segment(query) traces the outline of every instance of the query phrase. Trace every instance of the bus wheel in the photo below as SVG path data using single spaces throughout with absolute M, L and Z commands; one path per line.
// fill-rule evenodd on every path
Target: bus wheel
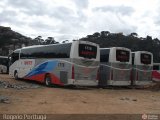
M 51 82 L 51 78 L 49 74 L 46 74 L 45 77 L 45 84 L 47 87 L 51 87 L 52 83 Z
M 20 79 L 18 77 L 18 73 L 19 72 L 15 71 L 14 76 L 15 80 L 16 80 Z

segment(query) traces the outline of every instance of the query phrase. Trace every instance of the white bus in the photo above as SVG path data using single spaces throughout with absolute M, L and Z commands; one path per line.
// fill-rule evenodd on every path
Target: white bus
M 109 85 L 114 86 L 127 86 L 131 84 L 131 51 L 130 49 L 122 47 L 114 47 L 110 48 L 101 48 L 100 51 L 100 76 L 99 85 L 101 86 L 105 86 Z
M 0 56 L 0 73 L 8 73 L 8 57 L 6 56 Z
M 160 63 L 153 63 L 153 67 L 152 76 L 152 80 L 156 82 L 160 82 Z
M 71 43 L 60 44 L 42 45 L 26 47 L 19 49 L 15 50 L 10 56 L 11 65 L 9 69 L 9 75 L 10 75 L 16 79 L 21 78 L 29 80 L 33 80 L 38 81 L 44 83 L 48 86 L 55 85 L 53 84 L 62 85 L 71 85 L 90 86 L 94 86 L 98 85 L 98 73 L 100 56 L 99 49 L 99 45 L 86 41 L 75 41 Z
M 132 64 L 133 68 L 132 77 L 132 85 L 144 85 L 148 84 L 152 82 L 152 75 L 153 59 L 153 54 L 151 52 L 143 51 L 135 51 L 137 52 L 132 52 Z

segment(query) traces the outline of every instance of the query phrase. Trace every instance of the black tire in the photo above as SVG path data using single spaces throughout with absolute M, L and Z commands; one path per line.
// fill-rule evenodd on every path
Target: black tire
M 51 78 L 52 77 L 48 74 L 45 75 L 45 79 L 44 82 L 45 80 L 45 84 L 47 87 L 51 87 L 52 85 Z
M 14 75 L 15 80 L 16 80 L 20 79 L 18 77 L 18 72 L 16 71 L 15 70 Z

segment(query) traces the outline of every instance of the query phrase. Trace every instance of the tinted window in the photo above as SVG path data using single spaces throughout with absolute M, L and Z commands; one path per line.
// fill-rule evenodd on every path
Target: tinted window
M 109 55 L 110 49 L 101 49 L 100 52 L 100 62 L 108 62 L 109 60 Z
M 96 58 L 97 54 L 97 47 L 95 46 L 84 44 L 79 44 L 79 56 L 82 57 L 91 59 L 92 58 Z
M 122 62 L 129 62 L 129 59 L 130 55 L 129 51 L 123 50 L 116 50 L 116 60 Z
M 160 69 L 159 65 L 153 65 L 153 70 L 160 70 Z
M 20 59 L 31 58 L 69 58 L 70 56 L 71 43 L 67 43 L 69 44 L 59 44 L 55 45 L 41 46 L 37 46 L 32 48 L 28 48 L 22 49 L 20 57 L 22 58 Z
M 3 65 L 7 66 L 8 64 L 8 58 L 0 58 L 0 64 Z
M 150 54 L 142 53 L 141 56 L 141 63 L 146 64 L 151 64 L 151 55 Z

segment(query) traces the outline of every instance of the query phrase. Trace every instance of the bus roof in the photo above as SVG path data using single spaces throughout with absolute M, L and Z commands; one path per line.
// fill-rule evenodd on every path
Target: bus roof
M 125 49 L 131 51 L 131 50 L 125 47 L 109 47 L 107 48 L 99 48 L 102 49 L 107 49 L 105 50 L 110 49 L 115 49 L 113 48 L 120 49 Z
M 40 47 L 52 46 L 57 45 L 67 44 L 71 44 L 71 42 L 67 43 L 58 44 L 54 44 L 42 45 L 37 45 L 29 46 L 21 48 L 22 49 L 34 48 L 37 47 L 37 48 Z
M 135 51 L 131 53 L 138 53 L 136 52 L 144 53 L 153 54 L 151 52 L 147 51 Z

